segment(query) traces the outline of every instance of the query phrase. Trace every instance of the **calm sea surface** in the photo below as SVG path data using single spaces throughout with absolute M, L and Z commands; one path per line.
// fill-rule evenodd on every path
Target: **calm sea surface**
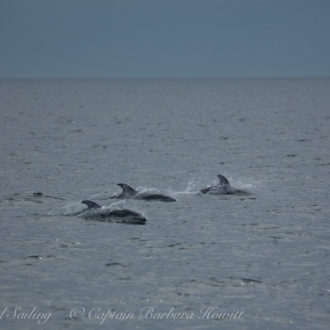
M 9 80 L 0 82 L 0 327 L 4 329 L 176 329 L 329 329 L 330 319 L 330 79 L 263 79 L 183 80 Z M 177 199 L 174 203 L 135 201 L 117 201 L 119 207 L 129 208 L 143 213 L 149 221 L 142 226 L 84 220 L 74 214 L 81 209 L 81 199 L 91 199 L 102 205 L 110 205 L 113 201 L 109 197 L 119 191 L 118 182 L 167 194 Z M 236 188 L 247 190 L 250 194 L 246 196 L 212 196 L 197 193 L 200 189 L 217 182 L 217 174 L 224 174 Z

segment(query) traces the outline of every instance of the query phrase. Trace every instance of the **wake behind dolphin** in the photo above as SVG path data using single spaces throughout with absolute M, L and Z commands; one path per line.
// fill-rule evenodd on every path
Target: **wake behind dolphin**
M 130 186 L 126 184 L 122 183 L 118 183 L 118 187 L 119 185 L 122 189 L 122 192 L 118 194 L 111 197 L 113 199 L 136 199 L 148 201 L 155 201 L 172 202 L 176 201 L 175 199 L 169 196 L 162 194 L 155 193 L 149 192 L 143 192 L 136 190 Z
M 222 175 L 218 175 L 219 181 L 218 185 L 210 186 L 208 187 L 200 190 L 201 193 L 217 195 L 229 195 L 236 194 L 243 195 L 248 194 L 247 192 L 242 190 L 233 188 L 230 184 L 227 178 Z
M 79 215 L 85 219 L 89 219 L 103 221 L 110 221 L 131 224 L 144 224 L 147 220 L 143 215 L 135 211 L 127 209 L 111 209 L 104 207 L 102 207 L 93 201 L 88 200 L 84 200 L 81 202 L 87 206 L 87 210 L 85 210 Z

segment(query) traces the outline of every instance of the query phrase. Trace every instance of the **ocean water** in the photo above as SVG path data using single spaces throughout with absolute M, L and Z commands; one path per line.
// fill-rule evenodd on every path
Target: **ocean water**
M 0 174 L 0 327 L 6 329 L 99 329 L 328 329 L 330 322 L 330 189 L 330 79 L 227 79 L 161 80 L 1 80 L 0 85 L 0 143 L 1 151 Z M 109 198 L 119 191 L 119 181 L 143 189 L 150 189 L 173 196 L 178 201 L 171 203 L 131 200 L 116 201 L 118 208 L 129 208 L 143 213 L 148 220 L 145 225 L 131 225 L 82 219 L 74 214 L 82 208 L 81 200 L 90 199 L 107 206 L 115 202 Z M 217 182 L 217 174 L 224 174 L 234 187 L 248 191 L 249 195 L 211 196 L 197 193 L 200 189 Z

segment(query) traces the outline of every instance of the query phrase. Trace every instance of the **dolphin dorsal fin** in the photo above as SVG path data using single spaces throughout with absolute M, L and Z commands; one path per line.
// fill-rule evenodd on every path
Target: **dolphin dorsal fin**
M 123 194 L 127 195 L 128 196 L 132 196 L 136 194 L 138 192 L 135 189 L 128 185 L 123 183 L 118 183 L 118 187 L 119 185 L 122 189 L 123 190 Z
M 220 186 L 229 185 L 229 182 L 227 178 L 222 175 L 218 175 L 219 181 Z
M 82 203 L 87 205 L 88 209 L 91 209 L 100 208 L 101 206 L 94 202 L 89 200 L 83 200 Z

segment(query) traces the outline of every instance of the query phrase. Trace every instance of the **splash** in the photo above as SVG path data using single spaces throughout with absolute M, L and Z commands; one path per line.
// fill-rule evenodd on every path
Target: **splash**
M 64 216 L 76 215 L 82 212 L 86 209 L 86 206 L 84 205 L 80 202 L 70 202 L 62 207 L 51 210 L 48 214 L 48 215 L 57 216 L 55 215 Z
M 193 179 L 189 181 L 185 189 L 180 191 L 176 191 L 172 189 L 169 189 L 169 193 L 173 195 L 190 195 L 198 193 L 200 189 L 201 183 L 200 181 Z

